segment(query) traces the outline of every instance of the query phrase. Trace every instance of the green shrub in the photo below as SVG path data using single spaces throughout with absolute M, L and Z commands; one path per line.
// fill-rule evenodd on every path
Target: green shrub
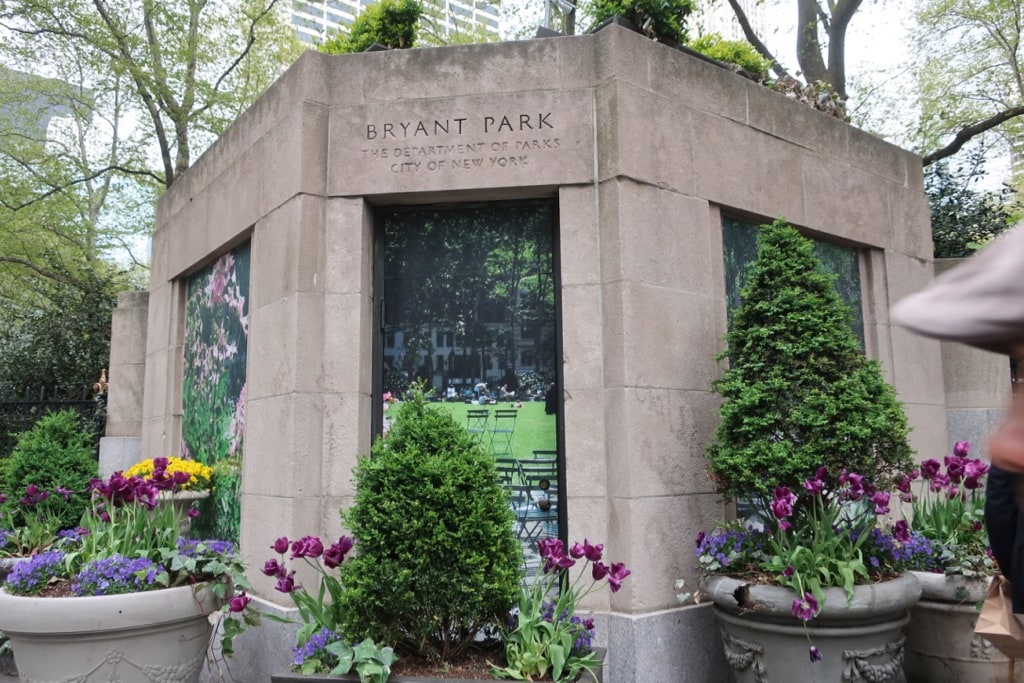
M 763 75 L 771 68 L 772 62 L 759 54 L 754 46 L 744 40 L 728 40 L 716 33 L 711 33 L 700 37 L 688 44 L 689 48 L 711 58 L 737 66 L 754 75 Z
M 343 632 L 351 638 L 371 637 L 377 642 L 392 643 L 400 653 L 422 655 L 434 660 L 451 660 L 471 645 L 476 635 L 505 620 L 518 593 L 520 549 L 513 532 L 513 517 L 507 493 L 499 483 L 494 460 L 445 409 L 429 405 L 420 389 L 414 389 L 409 400 L 392 407 L 393 421 L 387 436 L 374 442 L 372 457 L 362 459 L 355 471 L 356 496 L 353 506 L 341 516 L 357 540 L 357 555 L 340 567 L 344 590 L 339 601 Z
M 342 54 L 363 52 L 375 43 L 394 49 L 411 48 L 416 40 L 418 24 L 423 8 L 417 0 L 381 0 L 366 7 L 362 13 L 356 17 L 347 33 L 338 33 L 319 45 L 317 50 L 329 54 Z
M 50 499 L 39 504 L 37 509 L 60 517 L 62 528 L 72 528 L 78 525 L 88 505 L 88 485 L 91 478 L 99 477 L 94 438 L 75 411 L 65 410 L 47 414 L 29 430 L 21 434 L 4 470 L 3 491 L 9 496 L 6 505 L 10 506 L 17 520 L 17 504 L 27 486 L 34 485 L 50 493 Z M 57 486 L 72 492 L 67 499 L 56 492 Z
M 587 14 L 593 17 L 595 25 L 617 16 L 627 19 L 653 38 L 665 43 L 684 44 L 687 38 L 686 25 L 689 16 L 694 10 L 694 0 L 591 0 L 585 7 Z
M 729 368 L 712 387 L 724 398 L 714 442 L 708 449 L 710 469 L 720 491 L 730 498 L 763 496 L 770 501 L 775 487 L 786 486 L 795 492 L 823 465 L 836 477 L 843 469 L 865 476 L 881 490 L 889 489 L 894 477 L 911 469 L 907 420 L 893 389 L 884 381 L 879 364 L 864 357 L 850 327 L 850 312 L 834 289 L 835 276 L 824 273 L 813 253 L 811 242 L 780 220 L 760 230 L 757 259 L 750 265 L 749 276 L 727 337 L 727 351 L 718 358 L 728 358 Z

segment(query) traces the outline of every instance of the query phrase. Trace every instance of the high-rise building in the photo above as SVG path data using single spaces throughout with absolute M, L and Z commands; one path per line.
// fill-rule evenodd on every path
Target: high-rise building
M 372 0 L 295 0 L 292 5 L 292 22 L 301 41 L 311 44 L 330 36 L 341 26 L 351 24 L 355 18 Z M 455 33 L 483 27 L 486 32 L 498 35 L 499 13 L 497 6 L 478 0 L 424 0 L 425 10 L 434 32 L 441 36 L 448 36 Z

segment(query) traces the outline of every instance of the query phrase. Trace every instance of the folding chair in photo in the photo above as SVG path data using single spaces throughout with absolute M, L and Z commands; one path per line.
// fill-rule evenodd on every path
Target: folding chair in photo
M 492 453 L 496 456 L 512 456 L 512 443 L 518 411 L 514 409 L 495 409 L 493 426 L 491 434 L 491 443 Z
M 490 409 L 469 409 L 466 414 L 467 416 L 467 428 L 470 434 L 482 443 L 488 430 L 489 415 Z
M 520 538 L 523 543 L 535 546 L 540 539 L 550 537 L 558 537 L 558 491 L 557 468 L 555 461 L 517 461 L 527 501 L 520 509 L 519 522 L 521 529 Z

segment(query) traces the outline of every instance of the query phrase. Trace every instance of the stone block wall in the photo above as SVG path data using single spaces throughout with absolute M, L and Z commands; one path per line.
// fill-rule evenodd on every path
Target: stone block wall
M 686 577 L 693 586 L 693 538 L 729 512 L 714 493 L 702 459 L 716 422 L 717 400 L 707 389 L 721 369 L 713 359 L 723 346 L 726 318 L 721 216 L 763 223 L 780 215 L 809 233 L 860 251 L 868 354 L 880 360 L 909 412 L 915 448 L 926 458 L 947 449 L 944 385 L 939 344 L 890 326 L 887 307 L 932 279 L 931 241 L 919 158 L 729 72 L 614 25 L 593 35 L 506 43 L 333 56 L 308 52 L 231 127 L 161 199 L 154 240 L 140 423 L 143 454 L 180 452 L 184 279 L 245 239 L 252 245 L 247 417 L 242 479 L 242 547 L 252 566 L 261 566 L 273 537 L 340 533 L 337 510 L 352 501 L 351 468 L 369 449 L 371 438 L 374 210 L 381 206 L 555 197 L 558 204 L 568 538 L 604 540 L 608 555 L 634 571 L 620 593 L 594 596 L 587 606 L 600 616 L 600 644 L 612 643 L 606 680 L 729 680 L 707 606 L 678 607 L 674 580 Z M 260 597 L 288 605 L 262 576 L 255 576 Z
M 985 456 L 987 438 L 1001 419 L 1011 395 L 1011 375 L 1008 357 L 952 342 L 942 342 L 941 347 L 943 375 L 945 388 L 947 431 L 949 442 L 947 449 L 931 456 L 941 459 L 956 441 L 968 441 L 971 445 L 971 454 L 975 456 Z M 964 259 L 940 259 L 934 264 L 937 276 L 960 264 Z

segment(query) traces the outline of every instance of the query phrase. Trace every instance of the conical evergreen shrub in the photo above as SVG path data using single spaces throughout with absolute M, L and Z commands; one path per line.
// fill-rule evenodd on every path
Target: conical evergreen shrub
M 353 506 L 341 515 L 357 542 L 357 554 L 340 567 L 344 590 L 340 599 L 343 633 L 352 638 L 372 637 L 376 642 L 392 643 L 400 654 L 417 654 L 436 660 L 450 660 L 466 649 L 483 630 L 503 624 L 519 591 L 521 549 L 512 529 L 514 518 L 507 491 L 500 485 L 494 459 L 448 411 L 429 404 L 419 389 L 414 389 L 407 400 L 392 407 L 393 421 L 386 437 L 376 440 L 371 457 L 362 459 L 355 469 L 356 496 Z
M 844 470 L 864 475 L 879 488 L 887 488 L 894 478 L 912 468 L 906 416 L 891 386 L 885 382 L 878 362 L 865 358 L 850 328 L 850 311 L 835 292 L 834 276 L 822 272 L 810 241 L 780 220 L 761 228 L 758 240 L 758 256 L 752 264 L 727 339 L 727 349 L 718 359 L 728 358 L 729 368 L 712 388 L 724 398 L 715 439 L 708 449 L 709 468 L 720 492 L 728 498 L 771 499 L 775 487 L 786 486 L 795 491 L 823 465 L 834 479 Z

